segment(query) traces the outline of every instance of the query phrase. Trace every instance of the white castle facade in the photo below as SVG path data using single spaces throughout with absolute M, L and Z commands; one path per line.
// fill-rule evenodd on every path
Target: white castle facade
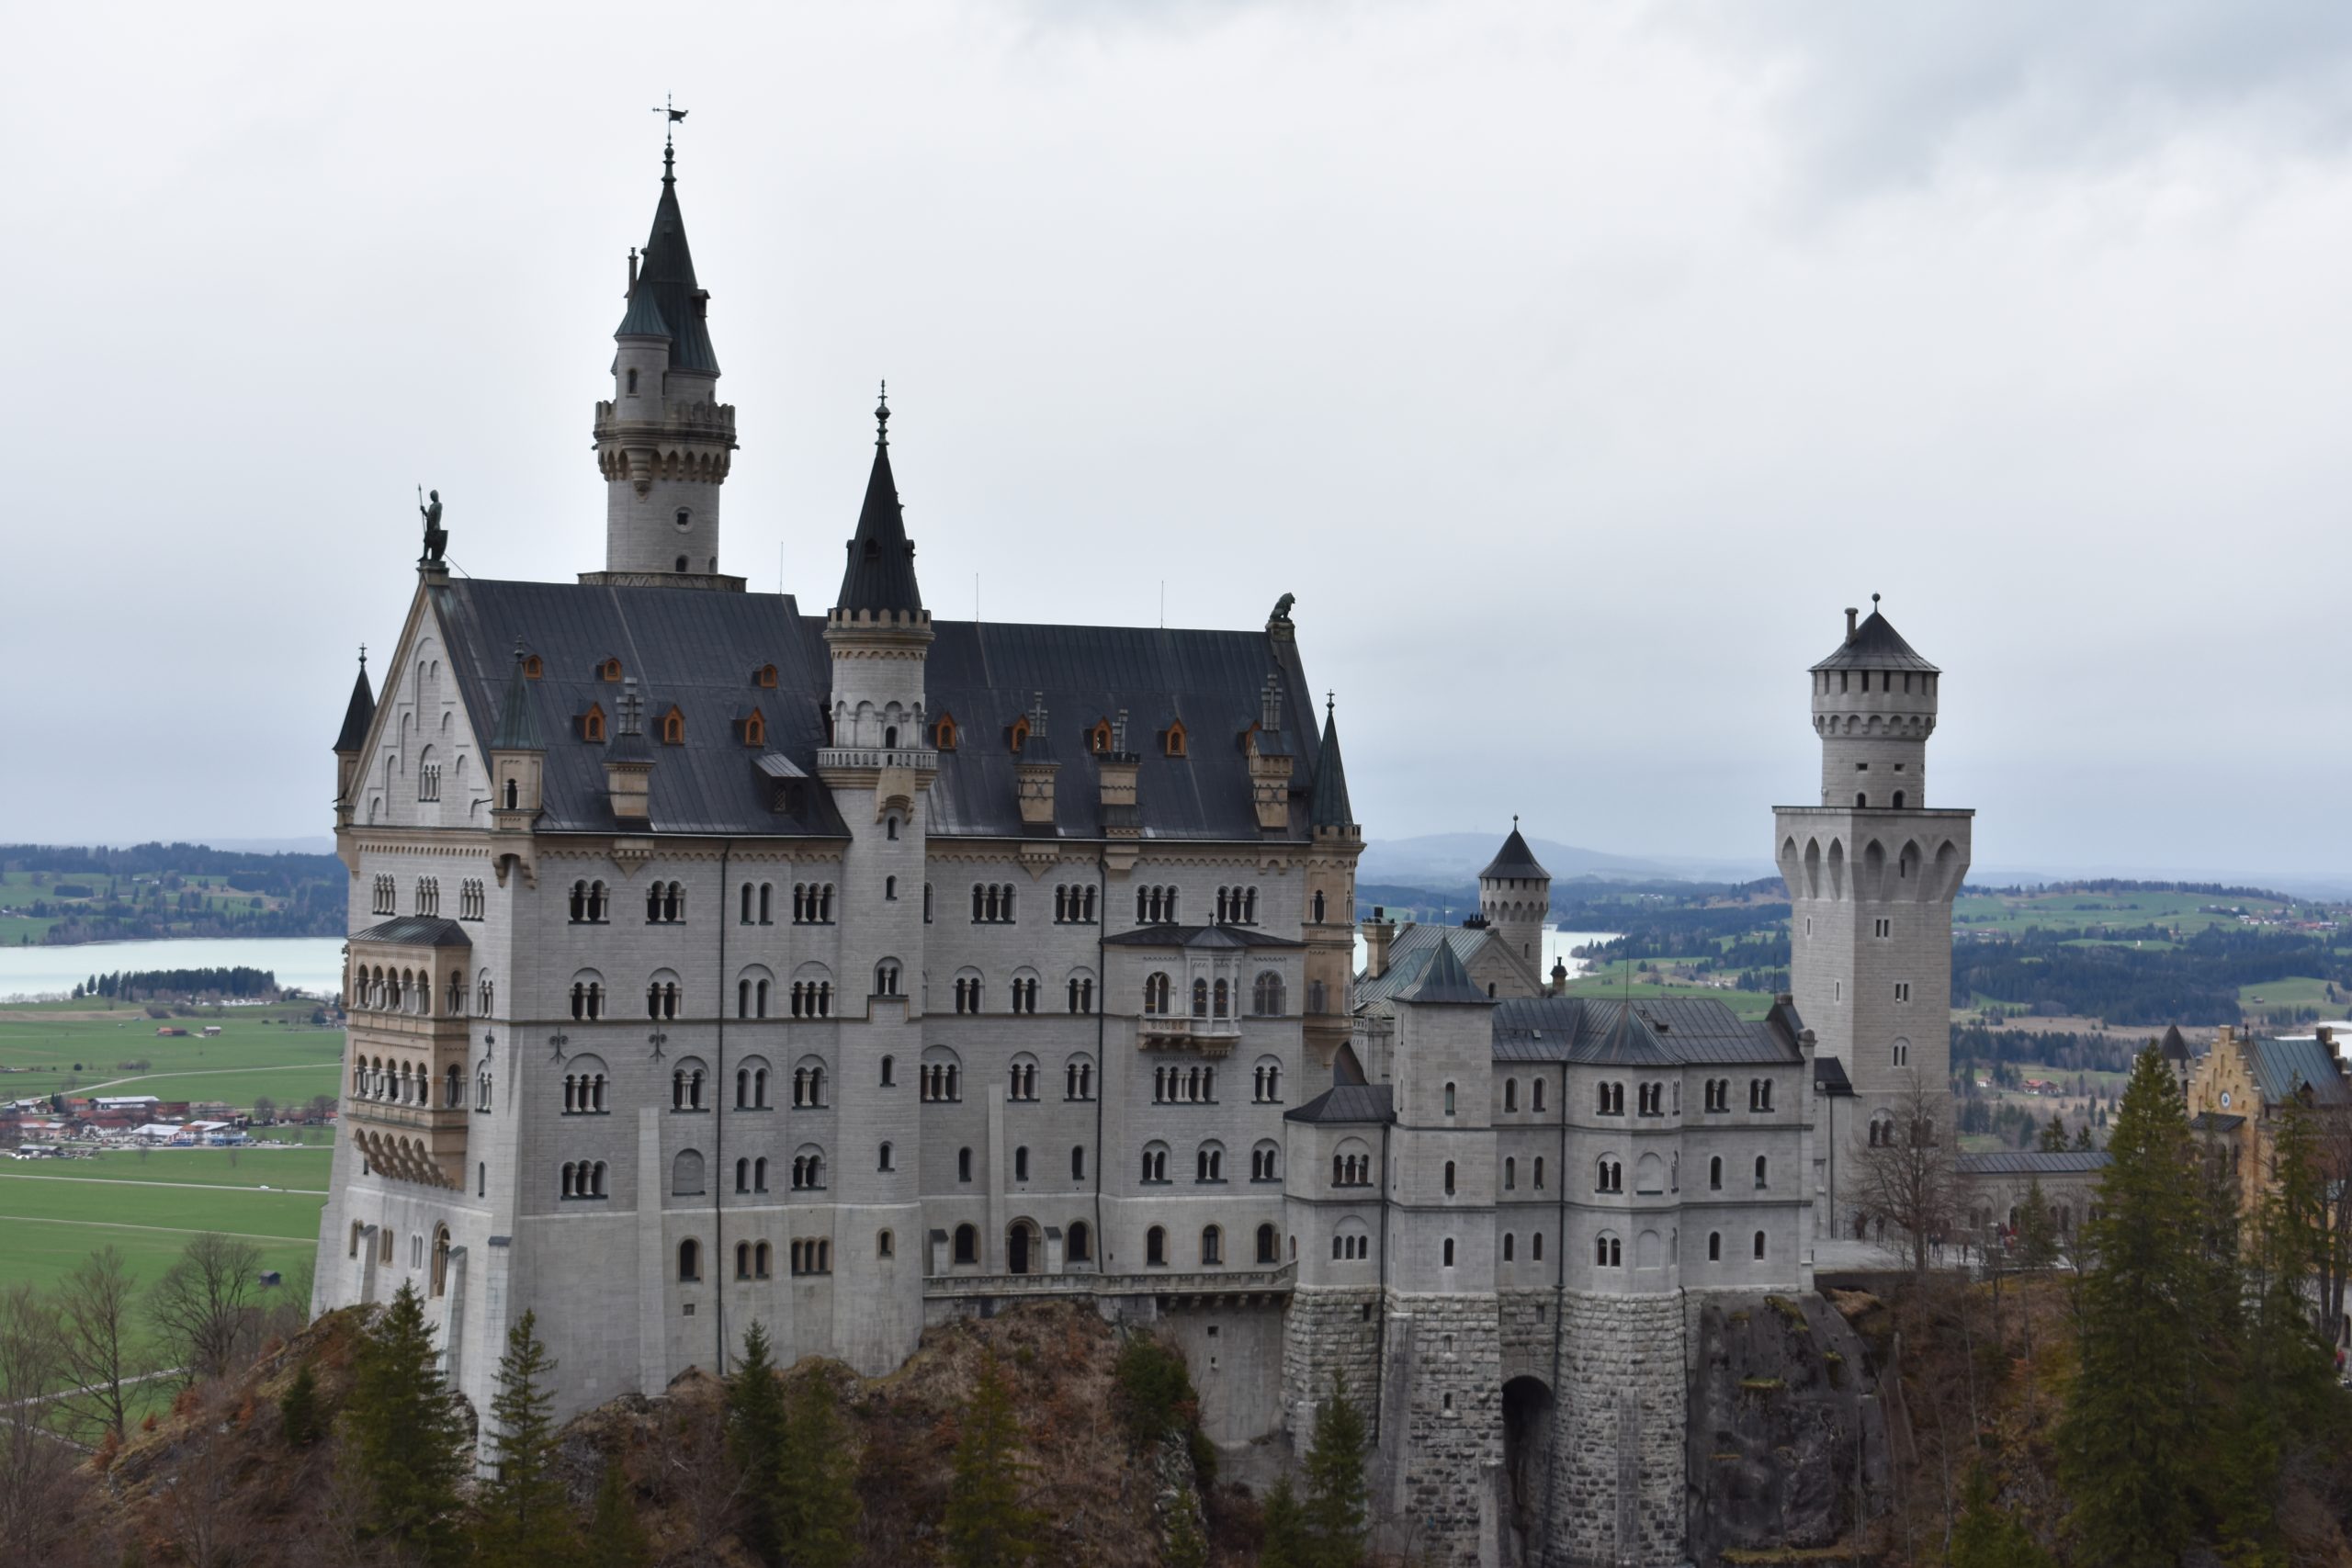
M 840 589 L 821 615 L 720 573 L 719 507 L 734 433 L 668 164 L 594 430 L 608 492 L 605 568 L 567 584 L 465 580 L 429 558 L 378 695 L 362 670 L 338 743 L 337 841 L 352 878 L 347 1079 L 315 1290 L 320 1309 L 384 1300 L 405 1280 L 426 1294 L 456 1385 L 484 1411 L 506 1327 L 531 1309 L 562 1369 L 559 1416 L 728 1362 L 753 1320 L 793 1359 L 821 1354 L 874 1375 L 899 1365 L 930 1323 L 1052 1295 L 1162 1325 L 1187 1352 L 1212 1437 L 1230 1446 L 1306 1427 L 1337 1376 L 1379 1425 L 1376 1513 L 1417 1521 L 1421 1550 L 1461 1562 L 1680 1562 L 1686 1530 L 1686 1398 L 1700 1304 L 1809 1289 L 1815 1238 L 1848 1227 L 1836 1165 L 1915 1069 L 1942 1084 L 1951 899 L 1969 859 L 1968 813 L 1927 808 L 1923 761 L 1938 676 L 1875 614 L 1813 673 L 1823 804 L 1779 811 L 1779 856 L 1796 898 L 1794 991 L 1757 1021 L 1709 1001 L 1632 1004 L 1566 997 L 1539 970 L 1550 880 L 1515 831 L 1481 880 L 1483 918 L 1459 930 L 1363 922 L 1371 963 L 1355 972 L 1358 852 L 1334 718 L 1316 723 L 1287 595 L 1263 627 L 1230 632 L 954 623 L 924 609 L 892 474 L 886 408 Z

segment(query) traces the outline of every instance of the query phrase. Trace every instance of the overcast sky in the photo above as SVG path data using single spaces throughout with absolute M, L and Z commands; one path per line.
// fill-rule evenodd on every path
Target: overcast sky
M 662 93 L 684 105 L 679 188 L 742 445 L 725 492 L 723 568 L 829 604 L 868 467 L 875 381 L 891 382 L 895 462 L 934 613 L 1011 621 L 1153 622 L 1252 626 L 1290 590 L 1310 678 L 1338 690 L 1356 810 L 1374 838 L 1508 826 L 1621 853 L 1766 857 L 1772 806 L 1818 789 L 1804 674 L 1871 592 L 1945 678 L 1931 800 L 1976 807 L 1979 866 L 2348 874 L 2346 516 L 2352 483 L 2352 9 L 2330 4 L 1484 5 L 1069 4 L 557 7 L 44 6 L 14 13 L 0 77 L 0 141 L 15 219 L 0 263 L 11 322 L 0 396 L 11 568 L 0 626 L 0 840 L 301 837 L 331 828 L 331 754 L 357 642 L 389 648 L 414 588 L 416 483 L 441 488 L 457 565 L 477 576 L 560 578 L 601 565 L 604 498 L 589 446 L 626 275 L 658 195 Z

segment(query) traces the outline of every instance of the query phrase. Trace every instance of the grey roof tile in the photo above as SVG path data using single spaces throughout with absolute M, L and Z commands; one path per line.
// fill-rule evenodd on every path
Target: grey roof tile
M 1493 1007 L 1495 1000 L 1477 988 L 1472 982 L 1450 942 L 1436 945 L 1419 982 L 1410 990 L 1398 994 L 1398 999 L 1419 1005 L 1465 1005 Z
M 640 256 L 638 275 L 619 335 L 648 321 L 640 309 L 640 300 L 671 338 L 670 363 L 672 368 L 717 375 L 720 371 L 706 325 L 703 306 L 677 197 L 672 154 L 665 150 L 662 186 L 652 225 Z
M 1834 651 L 1812 667 L 1813 671 L 1860 668 L 1938 672 L 1938 668 L 1912 649 L 1879 610 L 1875 609 L 1856 627 L 1852 635 Z
M 2314 1104 L 2323 1105 L 2352 1104 L 2352 1088 L 2336 1064 L 2331 1050 L 2314 1039 L 2263 1039 L 2245 1042 L 2249 1066 L 2267 1105 L 2280 1105 L 2301 1085 L 2310 1085 Z
M 1996 1151 L 1985 1153 L 1962 1153 L 1955 1156 L 1957 1168 L 1965 1176 L 2017 1175 L 2025 1176 L 2078 1174 L 2104 1169 L 2111 1161 L 2106 1151 Z
M 1401 927 L 1391 940 L 1388 969 L 1377 977 L 1366 972 L 1356 976 L 1353 987 L 1355 1010 L 1378 1010 L 1417 982 L 1438 945 L 1450 945 L 1465 968 L 1493 934 L 1484 928 L 1417 924 Z
M 361 657 L 358 671 L 342 725 L 333 750 L 339 752 L 356 752 L 364 747 L 376 707 L 374 696 L 366 671 L 364 652 Z
M 532 682 L 526 672 L 526 651 L 518 642 L 515 651 L 512 672 L 499 707 L 497 728 L 490 741 L 490 749 L 507 750 L 537 750 L 545 749 L 533 702 Z
M 1383 1123 L 1394 1120 L 1392 1085 L 1336 1085 L 1303 1105 L 1284 1112 L 1284 1120 L 1313 1123 Z
M 1627 1002 L 1600 998 L 1542 997 L 1504 999 L 1498 1004 L 1493 1026 L 1495 1060 L 1645 1065 L 1792 1065 L 1804 1059 L 1793 1037 L 1770 1019 L 1747 1021 L 1713 998 L 1689 998 Z
M 1104 945 L 1177 948 L 1263 948 L 1294 949 L 1305 947 L 1305 942 L 1250 927 L 1168 924 L 1142 926 L 1103 938 Z
M 1317 828 L 1354 828 L 1348 795 L 1333 705 L 1327 701 L 1327 717 L 1318 752 L 1311 826 Z
M 349 935 L 348 942 L 438 947 L 470 946 L 470 936 L 458 922 L 445 918 L 401 915 Z
M 1495 857 L 1479 874 L 1481 879 L 1548 879 L 1549 874 L 1535 858 L 1521 834 L 1515 819 L 1513 829 Z
M 922 606 L 913 562 L 914 546 L 906 534 L 901 505 L 892 470 L 887 438 L 888 403 L 876 408 L 878 432 L 869 481 L 854 536 L 846 543 L 847 560 L 835 607 L 854 611 L 919 612 Z

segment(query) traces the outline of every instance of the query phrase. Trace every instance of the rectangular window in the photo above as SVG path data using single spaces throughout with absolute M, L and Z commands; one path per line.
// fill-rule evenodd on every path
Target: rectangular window
M 1894 987 L 1894 999 L 1898 1002 L 1906 1002 L 1910 1001 L 1911 986 L 1909 982 L 1895 982 Z
M 1882 918 L 1874 921 L 1874 936 L 1879 939 L 1887 939 L 1891 937 L 1891 919 Z

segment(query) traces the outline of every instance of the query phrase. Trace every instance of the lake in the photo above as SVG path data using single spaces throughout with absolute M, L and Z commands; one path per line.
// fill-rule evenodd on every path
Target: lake
M 1571 949 L 1616 940 L 1621 933 L 1597 932 L 1574 932 L 1546 928 L 1544 937 L 1542 976 L 1548 982 L 1553 964 L 1557 961 L 1565 964 L 1570 979 L 1589 973 L 1592 966 L 1589 961 L 1574 956 Z M 1356 937 L 1354 962 L 1360 975 L 1367 964 L 1365 944 L 1360 931 Z
M 274 972 L 279 986 L 330 997 L 341 989 L 343 938 L 224 938 L 79 944 L 0 946 L 0 1001 L 65 996 L 95 973 L 245 966 Z

